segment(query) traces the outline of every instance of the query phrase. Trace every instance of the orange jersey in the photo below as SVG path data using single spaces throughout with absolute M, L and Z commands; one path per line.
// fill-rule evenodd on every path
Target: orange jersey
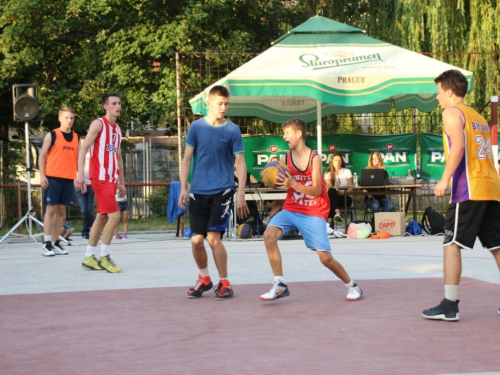
M 478 113 L 469 106 L 464 104 L 459 104 L 454 106 L 463 112 L 465 119 L 464 133 L 465 147 L 463 156 L 451 179 L 451 203 L 457 203 L 472 200 L 493 200 L 500 201 L 500 185 L 497 172 L 494 163 L 491 144 L 491 132 L 486 120 Z M 443 143 L 446 159 L 447 161 L 450 149 L 453 146 L 449 138 L 443 130 Z
M 78 139 L 78 135 L 73 131 L 73 138 L 71 142 L 66 141 L 62 132 L 59 128 L 54 130 L 56 137 L 52 148 L 47 155 L 46 170 L 45 172 L 46 176 L 51 177 L 62 178 L 74 180 L 77 175 Z

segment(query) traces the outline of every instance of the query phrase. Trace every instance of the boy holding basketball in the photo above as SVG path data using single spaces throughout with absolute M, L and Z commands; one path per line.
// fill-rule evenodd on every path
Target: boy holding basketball
M 301 119 L 296 118 L 287 121 L 282 126 L 284 133 L 283 137 L 288 144 L 291 151 L 281 158 L 289 167 L 291 173 L 280 174 L 276 186 L 280 188 L 288 188 L 287 194 L 282 210 L 271 219 L 264 234 L 265 245 L 274 276 L 273 286 L 269 292 L 260 296 L 260 300 L 271 301 L 290 295 L 289 291 L 283 275 L 281 256 L 277 241 L 284 235 L 296 228 L 303 235 L 306 246 L 312 250 L 316 250 L 322 264 L 330 270 L 345 283 L 348 301 L 359 300 L 363 292 L 353 281 L 339 262 L 333 258 L 327 233 L 324 228 L 330 208 L 330 204 L 325 183 L 323 179 L 320 155 L 305 145 L 306 131 L 306 123 Z
M 235 187 L 233 167 L 233 159 L 235 159 L 239 184 L 236 204 L 238 216 L 246 217 L 249 212 L 245 199 L 245 189 L 247 174 L 242 137 L 238 126 L 224 118 L 229 103 L 229 92 L 224 86 L 215 86 L 210 90 L 208 101 L 209 112 L 207 116 L 193 122 L 187 134 L 185 152 L 182 164 L 180 180 L 181 188 L 178 203 L 179 207 L 184 209 L 188 197 L 187 182 L 191 164 L 191 158 L 193 158 L 193 172 L 191 182 L 189 212 L 190 220 L 192 252 L 199 271 L 198 279 L 194 287 L 189 289 L 188 298 L 200 298 L 204 292 L 210 290 L 213 285 L 208 269 L 208 258 L 204 243 L 205 236 L 211 248 L 220 279 L 218 284 L 215 288 L 215 300 L 224 300 L 232 298 L 233 292 L 227 273 L 227 254 L 221 238 L 228 224 Z

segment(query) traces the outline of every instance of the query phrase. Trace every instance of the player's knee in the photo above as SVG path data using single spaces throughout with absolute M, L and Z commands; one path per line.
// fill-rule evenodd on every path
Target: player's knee
M 282 231 L 279 227 L 272 226 L 265 229 L 264 234 L 264 240 L 266 244 L 276 243 L 281 236 Z
M 196 249 L 204 248 L 204 237 L 201 235 L 196 235 L 191 237 L 191 241 L 193 248 L 193 249 L 197 250 Z

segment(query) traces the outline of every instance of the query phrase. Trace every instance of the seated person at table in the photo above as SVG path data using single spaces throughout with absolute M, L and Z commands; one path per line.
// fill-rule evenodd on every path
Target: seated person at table
M 328 190 L 328 194 L 330 201 L 330 211 L 328 215 L 328 223 L 332 224 L 333 220 L 339 221 L 343 220 L 340 213 L 340 208 L 349 207 L 352 205 L 352 197 L 346 194 L 352 191 L 352 187 L 346 190 L 342 189 L 338 189 L 338 187 L 353 185 L 353 179 L 351 171 L 345 168 L 345 162 L 342 155 L 339 152 L 334 153 L 330 163 L 325 173 L 324 178 Z
M 372 192 L 382 192 L 385 190 L 377 189 L 363 189 L 363 193 L 364 192 L 369 194 L 365 195 L 365 204 L 366 208 L 370 208 L 373 213 L 381 211 L 384 212 L 390 212 L 394 210 L 394 204 L 388 199 L 386 195 L 372 195 L 368 193 Z M 388 179 L 388 174 L 383 165 L 383 161 L 381 156 L 379 152 L 375 151 L 370 154 L 367 169 L 384 169 L 385 173 L 384 174 L 385 179 Z

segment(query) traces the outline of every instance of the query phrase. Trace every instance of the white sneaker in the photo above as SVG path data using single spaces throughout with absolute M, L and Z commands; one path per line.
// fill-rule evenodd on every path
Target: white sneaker
M 55 256 L 55 254 L 53 250 L 54 249 L 51 245 L 50 247 L 45 244 L 47 243 L 44 243 L 42 250 L 42 255 L 45 256 Z
M 287 285 L 285 283 L 281 282 L 274 281 L 273 286 L 269 292 L 264 294 L 260 296 L 260 299 L 266 301 L 271 301 L 275 300 L 279 298 L 286 297 L 290 295 Z
M 336 213 L 334 217 L 334 220 L 338 222 L 339 222 L 343 221 L 343 219 L 340 214 L 341 213 Z
M 327 221 L 326 226 L 327 233 L 328 235 L 332 235 L 334 234 L 334 230 L 333 230 L 328 222 Z
M 346 298 L 347 301 L 353 301 L 361 299 L 363 292 L 361 288 L 355 283 L 352 284 L 354 285 L 347 287 L 348 292 Z
M 68 251 L 64 249 L 64 248 L 60 243 L 58 244 L 55 243 L 52 248 L 55 255 L 67 255 L 68 253 Z
M 347 236 L 343 233 L 339 231 L 335 230 L 333 230 L 333 235 L 337 238 L 342 238 Z

